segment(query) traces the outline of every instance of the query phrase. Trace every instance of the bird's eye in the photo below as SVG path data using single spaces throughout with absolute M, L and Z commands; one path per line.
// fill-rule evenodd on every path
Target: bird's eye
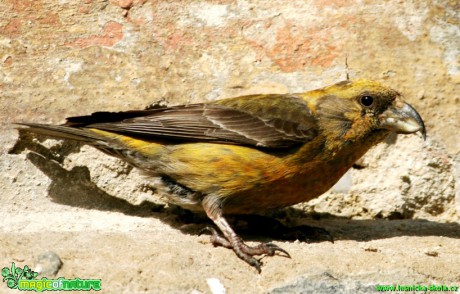
M 360 102 L 363 106 L 367 107 L 372 106 L 374 102 L 374 98 L 371 96 L 365 95 L 367 96 L 362 96 L 360 100 Z

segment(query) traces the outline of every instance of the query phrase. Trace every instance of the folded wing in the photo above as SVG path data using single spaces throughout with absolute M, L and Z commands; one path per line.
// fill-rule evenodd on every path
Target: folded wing
M 157 108 L 140 111 L 131 111 L 114 113 L 108 112 L 97 112 L 89 116 L 72 117 L 67 119 L 65 126 L 76 127 L 94 128 L 152 140 L 160 138 L 182 141 L 192 141 L 247 145 L 268 148 L 285 148 L 312 140 L 317 134 L 317 123 L 314 116 L 304 101 L 294 95 L 255 95 L 217 101 L 212 103 Z

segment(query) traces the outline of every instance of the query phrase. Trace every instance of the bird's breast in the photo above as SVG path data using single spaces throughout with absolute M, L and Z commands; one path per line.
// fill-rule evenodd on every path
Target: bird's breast
M 271 173 L 270 178 L 271 180 L 250 189 L 238 192 L 225 199 L 223 207 L 226 213 L 237 214 L 254 213 L 260 211 L 281 208 L 296 204 L 302 202 L 308 201 L 317 197 L 328 191 L 346 172 L 360 158 L 374 145 L 379 142 L 386 136 L 382 133 L 369 138 L 361 142 L 355 142 L 351 144 L 344 144 L 343 148 L 328 152 L 325 142 L 321 142 L 304 145 L 290 156 L 283 159 L 284 173 L 279 177 L 272 173 L 275 169 L 273 167 L 266 169 Z
M 225 213 L 234 214 L 256 213 L 261 211 L 281 208 L 293 205 L 302 202 L 308 201 L 321 195 L 330 189 L 343 175 L 351 166 L 353 162 L 344 159 L 340 164 L 336 161 L 327 162 L 321 161 L 316 161 L 306 164 L 295 173 L 286 175 L 277 179 L 257 186 L 251 189 L 238 192 L 226 198 L 223 207 Z

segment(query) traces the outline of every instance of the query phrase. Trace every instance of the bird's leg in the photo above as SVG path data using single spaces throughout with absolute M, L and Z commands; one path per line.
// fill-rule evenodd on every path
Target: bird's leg
M 261 270 L 261 262 L 252 256 L 256 255 L 260 255 L 264 254 L 272 256 L 278 251 L 284 253 L 286 257 L 290 257 L 289 253 L 283 249 L 272 243 L 260 243 L 259 245 L 252 247 L 245 244 L 241 238 L 234 231 L 228 223 L 226 219 L 224 218 L 222 210 L 219 205 L 216 205 L 216 201 L 208 196 L 203 201 L 203 207 L 208 217 L 213 221 L 223 234 L 224 237 L 220 236 L 214 228 L 206 228 L 212 232 L 211 241 L 215 246 L 221 246 L 232 249 L 238 257 L 257 269 L 260 274 Z

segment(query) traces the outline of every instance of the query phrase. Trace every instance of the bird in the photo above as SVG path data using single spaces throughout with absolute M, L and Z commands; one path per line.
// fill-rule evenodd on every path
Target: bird
M 290 257 L 288 252 L 271 242 L 250 246 L 235 232 L 226 217 L 233 214 L 254 214 L 286 207 L 318 197 L 329 190 L 371 147 L 381 142 L 390 134 L 412 134 L 418 132 L 426 139 L 426 130 L 424 122 L 414 107 L 404 101 L 403 95 L 382 83 L 365 79 L 347 80 L 326 87 L 302 93 L 249 95 L 186 105 L 149 107 L 145 109 L 116 112 L 96 112 L 89 115 L 69 117 L 64 124 L 56 125 L 25 122 L 17 123 L 22 131 L 70 140 L 75 140 L 94 147 L 107 154 L 121 159 L 142 171 L 148 176 L 159 178 L 159 189 L 165 193 L 168 202 L 197 213 L 205 213 L 219 231 L 211 229 L 211 241 L 213 245 L 232 249 L 236 255 L 260 273 L 262 262 L 255 257 L 262 255 L 272 256 L 278 253 Z

